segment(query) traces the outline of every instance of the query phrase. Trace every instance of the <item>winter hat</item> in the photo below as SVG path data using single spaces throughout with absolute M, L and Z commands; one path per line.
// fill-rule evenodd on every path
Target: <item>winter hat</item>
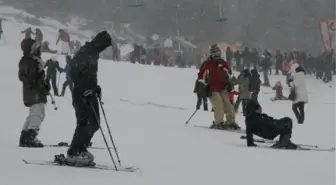
M 107 31 L 103 31 L 99 33 L 93 38 L 93 40 L 91 42 L 96 49 L 96 51 L 100 53 L 101 52 L 107 48 L 107 47 L 112 45 L 112 39 L 110 35 Z
M 219 48 L 215 43 L 214 46 L 213 44 L 210 48 L 210 54 L 211 58 L 215 59 L 219 59 L 221 58 L 221 54 L 222 54 L 220 49 Z

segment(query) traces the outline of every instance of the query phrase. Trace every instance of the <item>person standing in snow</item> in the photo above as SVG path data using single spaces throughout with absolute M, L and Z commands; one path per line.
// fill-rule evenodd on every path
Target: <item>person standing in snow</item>
M 21 133 L 19 144 L 20 147 L 43 147 L 43 144 L 37 138 L 38 133 L 45 116 L 45 104 L 47 101 L 47 95 L 49 94 L 50 88 L 50 84 L 43 79 L 45 79 L 44 66 L 45 64 L 41 58 L 41 54 L 40 45 L 34 40 L 29 38 L 25 39 L 21 42 L 21 48 L 23 52 L 23 56 L 19 63 L 19 71 L 18 73 L 19 79 L 23 84 L 23 101 L 25 106 L 29 108 L 29 114 L 23 126 Z
M 58 63 L 57 58 L 56 56 L 52 56 L 49 60 L 46 61 L 46 67 L 48 67 L 47 71 L 46 80 L 47 82 L 50 82 L 51 79 L 52 85 L 52 86 L 54 93 L 55 96 L 59 96 L 57 84 L 57 70 L 60 74 L 61 73 L 64 71 L 59 65 L 59 61 Z
M 237 113 L 237 111 L 241 102 L 242 104 L 243 114 L 244 116 L 246 112 L 246 108 L 247 102 L 251 99 L 250 86 L 250 73 L 249 69 L 244 69 L 238 77 L 238 80 L 233 84 L 238 84 L 239 86 L 239 95 L 234 107 Z
M 1 40 L 3 32 L 2 25 L 2 19 L 0 17 L 0 40 Z
M 197 97 L 196 111 L 197 110 L 199 110 L 203 102 L 203 107 L 204 111 L 208 111 L 208 107 L 207 92 L 207 88 L 204 83 L 200 82 L 198 80 L 195 82 L 194 93 L 196 93 Z
M 35 33 L 35 38 L 36 42 L 39 42 L 37 43 L 42 44 L 43 40 L 43 35 L 42 31 L 38 28 L 36 28 Z
M 258 101 L 258 94 L 259 96 L 261 82 L 259 73 L 258 73 L 257 69 L 252 69 L 251 72 L 250 85 L 251 89 L 250 89 L 252 93 L 251 95 L 251 99 L 255 101 Z
M 67 55 L 71 54 L 70 47 L 70 36 L 67 30 L 65 29 L 59 29 L 59 34 L 56 42 L 56 46 L 61 40 L 61 51 L 60 51 L 62 55 Z
M 261 61 L 260 66 L 261 66 L 263 71 L 264 83 L 261 85 L 265 86 L 270 87 L 269 77 L 268 75 L 270 74 L 268 74 L 272 64 L 271 61 L 271 57 L 272 57 L 270 53 L 266 50 L 264 50 L 263 55 L 263 59 Z
M 74 88 L 72 93 L 73 103 L 77 120 L 75 132 L 73 136 L 71 144 L 67 152 L 67 156 L 66 160 L 69 165 L 78 165 L 87 166 L 92 164 L 94 157 L 87 149 L 94 134 L 99 128 L 100 121 L 99 110 L 99 99 L 101 96 L 101 89 L 98 83 L 97 75 L 99 54 L 108 47 L 112 45 L 112 41 L 111 37 L 107 31 L 102 31 L 96 35 L 96 37 L 90 42 L 86 42 L 74 56 L 69 65 L 71 70 L 70 71 L 71 78 L 74 83 Z
M 31 27 L 28 27 L 28 28 L 20 32 L 25 34 L 25 38 L 27 39 L 28 38 L 32 38 L 32 34 L 33 36 L 34 34 Z
M 295 73 L 292 73 L 291 76 L 291 93 L 294 94 L 292 101 L 293 101 L 292 109 L 296 117 L 299 124 L 303 124 L 303 123 L 305 119 L 305 113 L 304 106 L 307 102 L 308 104 L 308 93 L 306 85 L 305 76 L 305 72 L 303 68 L 299 66 L 295 69 Z
M 62 91 L 60 96 L 62 96 L 62 98 L 65 94 L 66 87 L 69 86 L 71 94 L 73 90 L 73 83 L 70 76 L 70 69 L 69 64 L 71 60 L 71 56 L 67 55 L 66 58 L 66 65 L 64 69 L 64 71 L 66 74 L 66 80 L 63 84 L 63 86 Z
M 209 86 L 211 93 L 209 93 L 210 100 L 214 111 L 214 121 L 210 128 L 215 129 L 232 129 L 236 130 L 240 128 L 235 121 L 235 115 L 234 108 L 229 100 L 228 91 L 228 86 L 230 82 L 230 75 L 232 74 L 232 70 L 226 61 L 221 58 L 221 51 L 217 45 L 212 45 L 210 49 L 210 56 L 207 60 L 203 62 L 202 66 L 200 68 L 198 75 L 198 81 L 205 84 L 205 86 Z M 226 116 L 227 120 L 228 121 L 224 122 L 224 116 L 226 110 Z

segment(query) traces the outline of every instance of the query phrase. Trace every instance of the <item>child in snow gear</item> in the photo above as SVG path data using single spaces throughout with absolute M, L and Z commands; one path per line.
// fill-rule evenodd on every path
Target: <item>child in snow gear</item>
M 57 72 L 58 70 L 60 74 L 61 73 L 64 71 L 59 65 L 59 61 L 58 63 L 57 58 L 56 56 L 52 56 L 49 60 L 46 61 L 46 67 L 48 68 L 47 70 L 46 81 L 49 82 L 50 82 L 51 79 L 52 85 L 52 86 L 54 93 L 55 96 L 59 96 L 58 92 L 58 88 L 56 84 L 57 80 Z
M 251 95 L 251 99 L 255 101 L 258 101 L 258 95 L 260 91 L 260 85 L 261 83 L 260 76 L 257 70 L 256 69 L 252 69 L 251 72 L 250 85 L 250 89 L 252 93 Z
M 207 93 L 208 85 L 207 87 L 204 83 L 200 82 L 198 80 L 195 82 L 194 93 L 198 94 L 197 95 L 197 99 L 196 110 L 199 110 L 202 104 L 203 101 L 203 107 L 204 111 L 208 111 L 208 104 L 207 97 Z
M 19 79 L 23 84 L 23 97 L 24 105 L 29 108 L 29 114 L 23 126 L 22 132 L 20 137 L 19 146 L 24 147 L 43 147 L 43 144 L 36 138 L 38 134 L 42 122 L 43 122 L 45 115 L 45 104 L 47 101 L 47 96 L 50 90 L 50 86 L 48 82 L 45 81 L 44 67 L 45 63 L 41 58 L 40 45 L 34 40 L 29 38 L 25 39 L 21 43 L 21 48 L 23 52 L 23 56 L 19 63 L 19 70 L 18 75 Z
M 94 134 L 99 128 L 100 121 L 99 116 L 99 102 L 97 98 L 101 96 L 101 89 L 97 82 L 98 63 L 99 55 L 105 49 L 112 44 L 112 40 L 109 34 L 105 31 L 98 34 L 91 42 L 86 42 L 84 46 L 77 52 L 69 63 L 70 69 L 70 76 L 74 83 L 74 88 L 72 93 L 73 101 L 73 106 L 76 114 L 77 124 L 70 147 L 67 152 L 67 160 L 74 165 L 91 165 L 95 157 L 87 150 L 87 148 Z
M 212 107 L 214 111 L 214 122 L 210 128 L 219 129 L 239 129 L 240 127 L 236 124 L 235 119 L 235 114 L 234 109 L 232 105 L 229 100 L 227 87 L 230 82 L 230 75 L 233 73 L 227 62 L 221 58 L 221 51 L 217 45 L 212 45 L 210 49 L 210 57 L 205 61 L 203 63 L 198 74 L 198 81 L 205 84 L 209 86 L 211 93 L 210 100 L 212 104 Z M 226 115 L 227 121 L 225 124 L 224 119 L 224 114 L 226 110 Z
M 246 128 L 247 146 L 252 147 L 258 146 L 254 142 L 253 135 L 256 135 L 262 138 L 272 140 L 280 135 L 279 142 L 271 147 L 277 148 L 292 149 L 297 149 L 297 145 L 291 142 L 292 130 L 292 121 L 290 117 L 286 117 L 279 119 L 275 119 L 271 117 L 266 114 L 261 113 L 262 109 L 258 102 L 252 100 L 247 103 L 246 109 L 246 115 L 245 120 Z
M 250 86 L 250 73 L 248 69 L 246 69 L 241 72 L 242 73 L 238 76 L 238 80 L 233 84 L 239 84 L 239 95 L 234 107 L 235 107 L 236 113 L 239 107 L 239 104 L 242 103 L 243 110 L 243 114 L 244 116 L 246 112 L 246 108 L 247 102 L 251 99 Z
M 66 65 L 64 69 L 64 71 L 66 74 L 66 80 L 63 84 L 63 86 L 62 91 L 60 96 L 64 96 L 65 92 L 67 86 L 69 86 L 70 91 L 72 94 L 73 88 L 73 83 L 70 76 L 70 69 L 69 64 L 71 60 L 71 56 L 67 55 L 66 58 Z
M 303 124 L 305 117 L 304 105 L 307 103 L 308 103 L 308 93 L 306 85 L 304 69 L 300 66 L 295 69 L 295 73 L 292 73 L 291 91 L 295 94 L 293 101 L 292 109 L 296 117 L 299 124 Z
M 276 81 L 278 82 L 272 87 L 273 88 L 271 89 L 276 91 L 275 95 L 276 94 L 274 98 L 271 98 L 271 101 L 282 100 L 288 100 L 288 98 L 284 96 L 283 95 L 283 87 L 280 81 Z

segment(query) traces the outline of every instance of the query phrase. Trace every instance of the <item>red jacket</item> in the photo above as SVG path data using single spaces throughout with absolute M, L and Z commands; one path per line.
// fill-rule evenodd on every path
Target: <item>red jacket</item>
M 234 95 L 239 95 L 239 91 L 238 93 L 236 90 L 234 90 L 228 93 L 229 99 L 230 102 L 234 102 Z
M 64 42 L 70 42 L 70 37 L 68 32 L 62 29 L 59 30 L 59 35 L 57 39 L 56 44 L 58 44 L 59 40 L 63 41 Z
M 206 61 L 204 61 L 200 68 L 198 75 L 198 80 L 202 79 L 206 80 L 208 84 L 209 84 L 212 91 L 213 92 L 219 92 L 225 90 L 227 86 L 229 81 L 229 77 L 228 73 L 232 75 L 232 69 L 230 68 L 228 63 L 224 60 L 223 59 L 215 60 L 209 57 Z

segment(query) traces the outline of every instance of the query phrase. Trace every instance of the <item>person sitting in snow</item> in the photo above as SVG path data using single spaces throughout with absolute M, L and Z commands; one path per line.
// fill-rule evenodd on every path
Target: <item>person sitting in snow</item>
M 276 91 L 275 95 L 276 94 L 274 98 L 271 98 L 271 101 L 282 100 L 288 100 L 288 98 L 284 96 L 283 95 L 283 87 L 280 81 L 275 82 L 277 83 L 272 87 L 273 88 L 271 89 Z
M 43 43 L 41 47 L 42 52 L 45 52 L 55 54 L 57 53 L 57 50 L 53 50 L 49 48 L 49 44 L 51 44 L 47 41 L 43 42 Z
M 297 149 L 298 147 L 297 145 L 291 142 L 292 130 L 293 124 L 292 119 L 288 117 L 284 117 L 280 119 L 275 119 L 262 112 L 262 108 L 258 102 L 252 100 L 247 103 L 246 109 L 246 113 L 245 117 L 247 145 L 249 147 L 254 147 L 258 146 L 254 142 L 253 135 L 256 135 L 262 138 L 272 140 L 276 138 L 276 137 L 280 135 L 279 141 L 271 147 L 277 148 L 288 149 Z

